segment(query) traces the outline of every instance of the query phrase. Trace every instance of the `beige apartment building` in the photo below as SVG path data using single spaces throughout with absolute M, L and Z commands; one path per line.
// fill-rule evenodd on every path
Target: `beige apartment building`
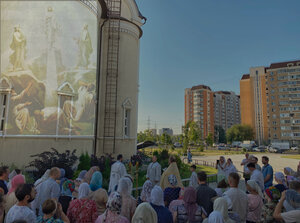
M 240 81 L 241 115 L 242 124 L 247 124 L 253 127 L 255 131 L 256 141 L 260 144 L 272 142 L 289 142 L 291 146 L 294 145 L 299 145 L 300 139 L 300 60 L 296 61 L 290 61 L 277 63 L 273 63 L 268 67 L 262 67 L 264 66 L 250 68 L 250 74 L 243 75 Z
M 278 63 L 272 63 L 270 67 L 266 68 L 267 79 L 268 97 L 268 102 L 269 132 L 269 137 L 271 141 L 280 141 L 289 142 L 291 146 L 300 144 L 300 60 L 295 61 L 291 61 Z

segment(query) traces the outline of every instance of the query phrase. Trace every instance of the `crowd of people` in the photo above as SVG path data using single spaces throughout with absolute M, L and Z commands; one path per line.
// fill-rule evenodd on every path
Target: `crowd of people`
M 98 167 L 94 166 L 88 170 L 82 170 L 76 180 L 66 179 L 64 169 L 53 167 L 46 171 L 44 175 L 33 184 L 26 183 L 25 178 L 20 170 L 14 170 L 11 174 L 6 166 L 0 167 L 0 223 L 82 223 L 174 223 L 230 223 L 239 222 L 256 223 L 261 222 L 265 223 L 278 222 L 300 222 L 300 184 L 297 173 L 290 168 L 285 168 L 284 173 L 278 172 L 273 175 L 273 169 L 267 156 L 262 158 L 263 168 L 259 166 L 257 158 L 246 153 L 246 157 L 241 163 L 244 167 L 244 176 L 246 187 L 246 191 L 239 189 L 240 177 L 231 159 L 225 160 L 225 157 L 221 157 L 217 164 L 218 174 L 218 186 L 214 189 L 207 184 L 207 174 L 202 171 L 196 173 L 196 165 L 191 165 L 191 176 L 188 187 L 184 187 L 182 183 L 176 160 L 172 155 L 169 159 L 169 167 L 162 173 L 161 166 L 157 161 L 157 157 L 153 156 L 147 170 L 146 180 L 143 185 L 140 196 L 136 199 L 132 196 L 133 180 L 126 170 L 122 155 L 117 156 L 117 161 L 111 166 L 111 170 L 109 186 L 107 192 L 102 186 L 103 177 Z M 276 184 L 272 185 L 274 176 Z

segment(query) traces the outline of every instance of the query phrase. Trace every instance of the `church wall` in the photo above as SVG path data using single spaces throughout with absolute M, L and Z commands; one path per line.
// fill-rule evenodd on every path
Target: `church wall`
M 36 138 L 28 138 L 10 137 L 8 138 L 0 138 L 0 164 L 10 165 L 13 164 L 20 168 L 25 166 L 34 159 L 29 156 L 41 153 L 41 152 L 48 151 L 52 148 L 56 149 L 60 152 L 65 152 L 66 149 L 72 151 L 76 148 L 76 153 L 78 157 L 83 153 L 87 152 L 92 155 L 93 139 L 63 139 L 41 138 L 42 137 Z
M 116 149 L 115 154 L 122 153 L 128 158 L 129 157 L 136 152 L 137 117 L 138 99 L 139 53 L 139 38 L 140 32 L 137 26 L 127 21 L 121 21 L 120 47 L 119 62 L 118 92 L 117 122 L 116 141 Z M 100 112 L 99 122 L 98 143 L 97 154 L 107 153 L 111 153 L 113 152 L 106 149 L 103 150 L 104 108 L 104 104 L 101 103 L 99 108 Z M 100 82 L 101 88 L 101 97 L 100 101 L 105 101 L 105 75 L 102 74 L 106 72 L 106 61 L 105 56 L 102 56 L 101 71 L 102 73 Z M 130 131 L 129 136 L 124 136 L 124 111 L 126 106 L 129 106 L 130 112 Z M 106 55 L 107 49 L 104 45 L 102 50 L 102 55 Z M 105 27 L 104 30 L 103 41 L 105 42 L 107 38 Z

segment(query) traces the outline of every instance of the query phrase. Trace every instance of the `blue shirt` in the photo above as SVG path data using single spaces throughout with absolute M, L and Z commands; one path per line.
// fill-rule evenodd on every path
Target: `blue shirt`
M 173 223 L 173 218 L 171 213 L 166 207 L 162 206 L 158 206 L 151 203 L 150 203 L 153 208 L 157 214 L 158 220 L 158 222 L 156 223 Z
M 268 165 L 263 166 L 262 171 L 264 178 L 265 179 L 267 175 L 270 175 L 271 176 L 269 180 L 268 181 L 264 183 L 264 187 L 266 188 L 272 186 L 273 182 L 273 169 L 271 165 L 267 164 Z

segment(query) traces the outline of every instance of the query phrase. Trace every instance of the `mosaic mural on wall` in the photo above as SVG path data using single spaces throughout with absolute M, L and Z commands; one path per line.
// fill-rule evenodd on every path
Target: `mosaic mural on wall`
M 6 106 L 8 110 L 8 116 L 5 127 L 7 135 L 77 135 L 88 136 L 93 135 L 95 116 L 95 99 L 97 64 L 97 18 L 86 5 L 79 1 L 1 1 L 1 50 L 0 79 L 7 81 L 11 86 L 11 91 L 6 96 Z

